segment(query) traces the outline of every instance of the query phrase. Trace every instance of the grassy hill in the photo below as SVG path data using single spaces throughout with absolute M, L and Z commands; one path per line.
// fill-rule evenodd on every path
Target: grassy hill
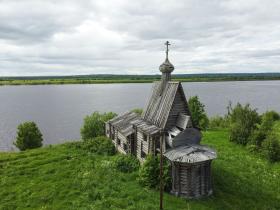
M 55 146 L 51 146 L 19 153 L 0 153 L 0 209 L 84 209 L 104 210 L 113 209 L 147 210 L 158 209 L 159 192 L 140 187 L 136 181 L 137 173 L 125 174 L 117 171 L 112 168 L 110 163 L 113 157 L 109 157 L 90 154 L 80 147 L 81 143 L 75 142 Z M 164 209 L 176 210 L 201 209 L 241 209 L 256 209 L 265 210 L 280 209 L 280 163 L 270 164 L 266 160 L 249 153 L 244 147 L 228 142 L 228 131 L 205 131 L 203 142 L 217 149 L 218 157 L 213 163 L 214 196 L 201 200 L 184 200 L 165 193 L 164 198 Z

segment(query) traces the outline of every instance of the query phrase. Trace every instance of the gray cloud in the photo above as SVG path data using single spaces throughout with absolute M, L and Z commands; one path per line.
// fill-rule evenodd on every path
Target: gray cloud
M 265 2 L 258 0 L 249 0 L 245 1 L 237 0 L 215 0 L 211 1 L 197 0 L 168 0 L 164 1 L 152 0 L 131 1 L 127 0 L 86 0 L 82 1 L 66 0 L 26 0 L 22 1 L 8 0 L 0 0 L 0 76 L 15 75 L 57 75 L 107 73 L 151 74 L 158 73 L 158 67 L 164 57 L 164 49 L 163 42 L 168 39 L 172 43 L 170 57 L 176 68 L 176 73 L 255 72 L 279 71 L 280 63 L 279 59 L 280 51 L 280 25 L 280 2 L 275 0 Z

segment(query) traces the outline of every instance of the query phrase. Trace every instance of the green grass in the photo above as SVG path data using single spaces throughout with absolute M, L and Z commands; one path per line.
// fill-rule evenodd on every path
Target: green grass
M 66 143 L 66 144 L 48 147 L 17 153 L 0 153 L 0 209 L 92 209 L 96 210 L 103 209 L 132 209 L 138 210 L 145 209 L 149 210 L 158 209 L 159 192 L 143 188 L 136 181 L 137 173 L 125 174 L 112 169 L 112 157 L 100 156 L 88 153 L 79 146 L 82 143 Z M 205 131 L 203 143 L 216 148 L 219 156 L 213 163 L 213 171 L 214 193 L 211 197 L 200 200 L 186 200 L 166 194 L 164 196 L 164 209 L 176 210 L 201 209 L 219 209 L 223 210 L 234 209 L 258 209 L 262 210 L 280 209 L 280 164 L 271 164 L 264 159 L 249 153 L 244 147 L 230 143 L 228 139 L 228 131 Z

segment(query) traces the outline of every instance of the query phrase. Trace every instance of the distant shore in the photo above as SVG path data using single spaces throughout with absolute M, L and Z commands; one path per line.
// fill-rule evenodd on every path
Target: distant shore
M 125 83 L 150 83 L 155 81 L 160 80 L 160 75 L 84 75 L 82 76 L 68 76 L 30 77 L 0 77 L 0 85 L 34 85 L 71 84 L 102 84 Z M 254 74 L 244 73 L 241 74 L 238 73 L 234 74 L 193 74 L 173 75 L 172 79 L 173 81 L 190 82 L 208 82 L 231 81 L 251 81 L 274 80 L 280 80 L 280 73 L 258 73 Z

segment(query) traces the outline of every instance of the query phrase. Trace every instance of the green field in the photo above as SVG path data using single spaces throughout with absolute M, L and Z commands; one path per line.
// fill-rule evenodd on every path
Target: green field
M 45 76 L 23 77 L 0 77 L 0 85 L 37 85 L 60 84 L 96 84 L 119 83 L 150 83 L 157 80 L 160 80 L 160 75 L 116 75 L 106 74 L 102 75 L 98 74 L 96 75 L 87 75 L 65 76 Z M 259 80 L 280 80 L 280 73 L 219 73 L 215 74 L 175 74 L 171 76 L 174 81 L 189 82 L 200 82 L 223 81 L 236 81 Z
M 149 210 L 158 209 L 159 192 L 143 188 L 136 182 L 137 173 L 125 174 L 117 171 L 111 167 L 112 157 L 101 156 L 88 153 L 79 146 L 83 143 L 75 142 L 17 153 L 0 153 L 0 209 L 55 209 L 59 210 L 66 209 L 86 209 L 103 210 L 132 209 L 138 210 L 145 209 Z M 213 163 L 213 171 L 214 193 L 211 197 L 200 200 L 184 200 L 165 193 L 164 198 L 164 209 L 175 210 L 201 209 L 242 210 L 256 209 L 265 210 L 280 209 L 280 163 L 271 164 L 264 159 L 248 152 L 244 147 L 228 142 L 228 132 L 224 130 L 204 132 L 203 142 L 217 149 L 218 157 Z

